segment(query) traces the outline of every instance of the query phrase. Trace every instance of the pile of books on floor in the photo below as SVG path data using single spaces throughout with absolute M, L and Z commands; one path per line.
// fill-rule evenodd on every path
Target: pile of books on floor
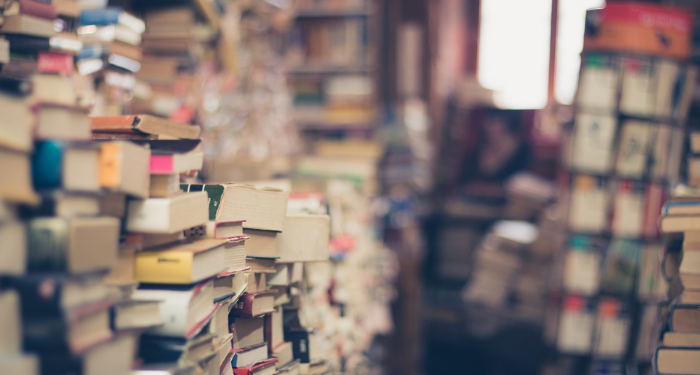
M 662 209 L 661 229 L 665 236 L 665 245 L 661 270 L 668 282 L 668 300 L 660 304 L 657 318 L 661 326 L 651 333 L 662 340 L 651 341 L 652 344 L 658 344 L 654 356 L 655 369 L 660 374 L 700 374 L 700 349 L 700 298 L 700 232 L 700 185 L 695 156 L 700 152 L 699 133 L 692 133 L 690 137 L 690 153 L 687 167 L 688 185 L 680 185 L 675 188 L 671 198 Z

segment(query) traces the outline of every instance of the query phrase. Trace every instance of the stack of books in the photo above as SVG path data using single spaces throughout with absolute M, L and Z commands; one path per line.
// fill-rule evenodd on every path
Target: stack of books
M 141 70 L 142 52 L 140 46 L 145 28 L 144 21 L 117 7 L 107 7 L 107 8 L 83 10 L 80 17 L 80 26 L 78 33 L 83 44 L 83 48 L 80 52 L 76 65 L 80 75 L 90 76 L 96 80 L 96 104 L 92 114 L 105 115 L 118 115 L 126 112 L 122 102 L 118 99 L 119 93 L 125 90 L 130 90 L 138 95 L 139 89 L 134 90 L 136 84 L 132 74 Z
M 36 73 L 72 73 L 74 69 L 73 58 L 80 52 L 82 45 L 75 33 L 76 19 L 78 8 L 67 2 L 54 3 L 30 0 L 22 1 L 17 0 L 5 2 L 2 9 L 4 21 L 0 27 L 0 33 L 4 34 L 0 40 L 0 76 L 25 78 Z
M 697 174 L 697 168 L 694 164 L 695 155 L 700 151 L 700 146 L 697 142 L 697 132 L 690 135 L 690 153 L 687 166 L 688 186 L 680 185 L 674 189 L 671 199 L 665 204 L 662 211 L 661 228 L 665 235 L 665 245 L 661 270 L 668 282 L 667 301 L 661 302 L 658 312 L 658 318 L 663 324 L 660 329 L 663 334 L 661 342 L 652 342 L 658 346 L 655 351 L 654 360 L 656 371 L 660 374 L 680 373 L 687 374 L 700 374 L 697 365 L 700 360 L 700 316 L 697 312 L 700 305 L 700 268 L 695 257 L 699 255 L 700 243 L 700 181 Z

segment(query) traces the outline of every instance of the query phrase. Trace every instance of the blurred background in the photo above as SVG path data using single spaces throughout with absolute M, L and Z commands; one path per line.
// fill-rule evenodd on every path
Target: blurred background
M 700 91 L 696 83 L 700 52 L 700 29 L 691 21 L 700 14 L 700 0 L 629 2 L 594 0 L 200 0 L 61 0 L 84 8 L 116 5 L 145 20 L 146 28 L 140 52 L 130 60 L 97 66 L 93 58 L 77 57 L 76 88 L 94 95 L 92 116 L 148 113 L 202 126 L 204 168 L 192 181 L 267 181 L 285 177 L 296 200 L 315 201 L 314 192 L 322 191 L 336 226 L 332 231 L 333 261 L 339 265 L 364 237 L 353 235 L 361 224 L 389 255 L 368 256 L 362 261 L 377 268 L 370 276 L 338 266 L 333 280 L 353 279 L 382 293 L 354 329 L 373 322 L 377 326 L 363 327 L 361 367 L 346 356 L 337 373 L 378 374 L 650 374 L 658 335 L 657 305 L 667 299 L 667 281 L 661 273 L 662 238 L 656 226 L 662 204 L 686 174 L 687 135 L 700 125 Z M 147 16 L 164 5 L 189 8 L 192 15 Z M 330 289 L 331 300 L 363 307 L 361 298 Z

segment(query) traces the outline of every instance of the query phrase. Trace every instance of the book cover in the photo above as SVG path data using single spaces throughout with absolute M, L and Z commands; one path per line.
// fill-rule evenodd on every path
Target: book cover
M 258 363 L 246 368 L 234 368 L 232 372 L 236 375 L 253 375 L 258 372 L 270 367 L 274 367 L 278 361 L 275 357 L 274 359 L 270 359 L 266 361 Z
M 53 21 L 57 18 L 57 13 L 55 8 L 51 4 L 43 3 L 38 1 L 30 0 L 20 0 L 16 3 L 19 7 L 19 13 L 33 16 Z M 7 8 L 5 11 L 7 16 Z
M 254 314 L 253 309 L 253 305 L 256 297 L 268 295 L 272 296 L 274 292 L 270 291 L 261 291 L 254 293 L 244 293 L 234 305 L 231 309 L 232 313 L 236 314 L 237 316 L 248 317 L 253 317 L 263 315 L 274 311 L 274 305 L 268 310 L 260 312 Z
M 73 72 L 74 68 L 73 56 L 64 53 L 40 51 L 37 56 L 38 71 L 41 73 L 59 73 L 70 74 Z
M 225 240 L 204 239 L 200 240 L 180 243 L 160 251 L 147 251 L 137 253 L 135 261 L 135 279 L 140 282 L 151 283 L 178 284 L 191 284 L 199 281 L 203 278 L 214 276 L 225 269 L 223 262 L 223 247 Z M 207 257 L 205 261 L 214 267 L 209 270 L 198 270 L 196 262 L 198 257 Z

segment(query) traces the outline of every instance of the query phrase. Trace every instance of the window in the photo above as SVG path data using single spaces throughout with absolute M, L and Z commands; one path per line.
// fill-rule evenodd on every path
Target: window
M 543 108 L 547 102 L 552 0 L 482 0 L 481 4 L 478 67 L 478 80 L 482 86 L 496 91 L 495 100 L 497 105 L 504 108 L 521 109 L 532 109 Z M 574 3 L 579 0 L 567 0 Z M 583 26 L 583 18 L 580 21 Z

